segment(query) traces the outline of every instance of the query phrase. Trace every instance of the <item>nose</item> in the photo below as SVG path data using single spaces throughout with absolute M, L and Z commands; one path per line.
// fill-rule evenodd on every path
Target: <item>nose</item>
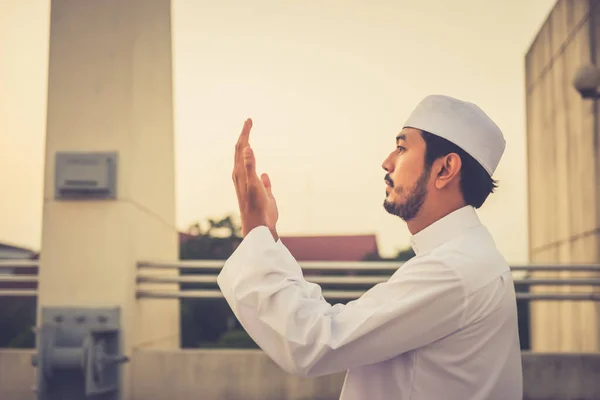
M 392 152 L 385 158 L 382 164 L 382 168 L 388 173 L 391 173 L 394 169 L 394 164 L 392 161 L 393 152 Z

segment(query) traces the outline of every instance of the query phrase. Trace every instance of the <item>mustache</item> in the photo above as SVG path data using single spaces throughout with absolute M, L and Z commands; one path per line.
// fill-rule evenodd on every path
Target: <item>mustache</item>
M 385 181 L 392 187 L 394 187 L 394 184 L 389 174 L 386 174 L 384 178 Z

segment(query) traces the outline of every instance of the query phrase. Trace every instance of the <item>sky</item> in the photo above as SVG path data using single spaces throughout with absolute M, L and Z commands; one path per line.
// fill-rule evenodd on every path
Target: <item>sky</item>
M 339 234 L 376 234 L 381 254 L 390 255 L 409 245 L 409 233 L 403 221 L 383 211 L 384 188 L 382 160 L 394 147 L 395 137 L 407 116 L 421 99 L 428 94 L 445 94 L 477 103 L 503 130 L 508 146 L 495 176 L 501 185 L 479 211 L 480 218 L 494 235 L 497 245 L 510 263 L 527 262 L 527 178 L 525 137 L 524 56 L 556 0 L 374 0 L 252 0 L 172 0 L 177 206 L 177 225 L 182 231 L 194 222 L 238 213 L 231 178 L 233 147 L 245 118 L 253 118 L 252 142 L 259 172 L 269 172 L 280 211 L 279 234 L 284 235 Z M 3 189 L 0 211 L 0 241 L 40 249 L 50 1 L 46 0 L 5 0 L 0 2 L 0 184 Z

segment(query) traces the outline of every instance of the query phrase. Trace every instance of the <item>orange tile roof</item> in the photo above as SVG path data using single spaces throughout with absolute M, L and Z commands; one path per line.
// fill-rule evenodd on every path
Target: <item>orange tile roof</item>
M 281 239 L 283 243 L 289 250 L 292 255 L 299 261 L 361 261 L 368 254 L 374 252 L 378 253 L 378 249 L 375 235 L 327 235 L 325 236 L 282 236 Z

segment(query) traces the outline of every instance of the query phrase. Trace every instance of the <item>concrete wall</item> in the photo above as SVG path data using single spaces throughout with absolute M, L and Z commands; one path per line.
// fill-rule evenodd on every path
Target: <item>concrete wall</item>
M 133 400 L 197 400 L 331 400 L 338 399 L 344 376 L 340 374 L 313 379 L 303 379 L 290 376 L 283 372 L 262 351 L 250 350 L 200 350 L 178 351 L 142 350 L 135 352 L 132 362 Z M 597 378 L 597 373 L 600 369 L 600 354 L 551 354 L 523 353 L 524 400 L 600 400 L 600 382 Z M 31 365 L 31 351 L 0 350 L 0 399 L 21 400 L 34 400 L 35 396 L 31 389 L 35 382 L 35 370 Z
M 0 399 L 5 400 L 35 400 L 35 393 L 32 391 L 36 381 L 36 371 L 31 363 L 31 355 L 34 353 L 30 350 L 14 350 L 0 349 Z
M 338 399 L 344 376 L 339 374 L 315 379 L 302 379 L 287 375 L 263 353 L 255 350 L 219 350 L 213 351 L 194 350 L 176 352 L 146 351 L 136 352 L 134 369 L 134 400 L 184 399 L 200 398 L 208 400 L 226 399 L 237 400 L 328 400 Z
M 598 247 L 600 220 L 598 189 L 599 184 L 598 169 L 597 110 L 594 100 L 583 100 L 571 84 L 578 67 L 595 61 L 598 36 L 600 17 L 599 0 L 559 0 L 541 29 L 526 56 L 526 92 L 529 204 L 529 250 L 531 263 L 600 263 Z M 595 351 L 599 350 L 598 331 L 598 308 L 594 303 L 578 302 L 533 302 L 531 308 L 531 338 L 533 351 Z M 592 291 L 592 287 L 544 287 L 536 290 L 541 292 Z M 581 277 L 590 275 L 571 273 L 561 273 L 561 277 Z M 537 277 L 559 277 L 554 274 L 540 273 Z

